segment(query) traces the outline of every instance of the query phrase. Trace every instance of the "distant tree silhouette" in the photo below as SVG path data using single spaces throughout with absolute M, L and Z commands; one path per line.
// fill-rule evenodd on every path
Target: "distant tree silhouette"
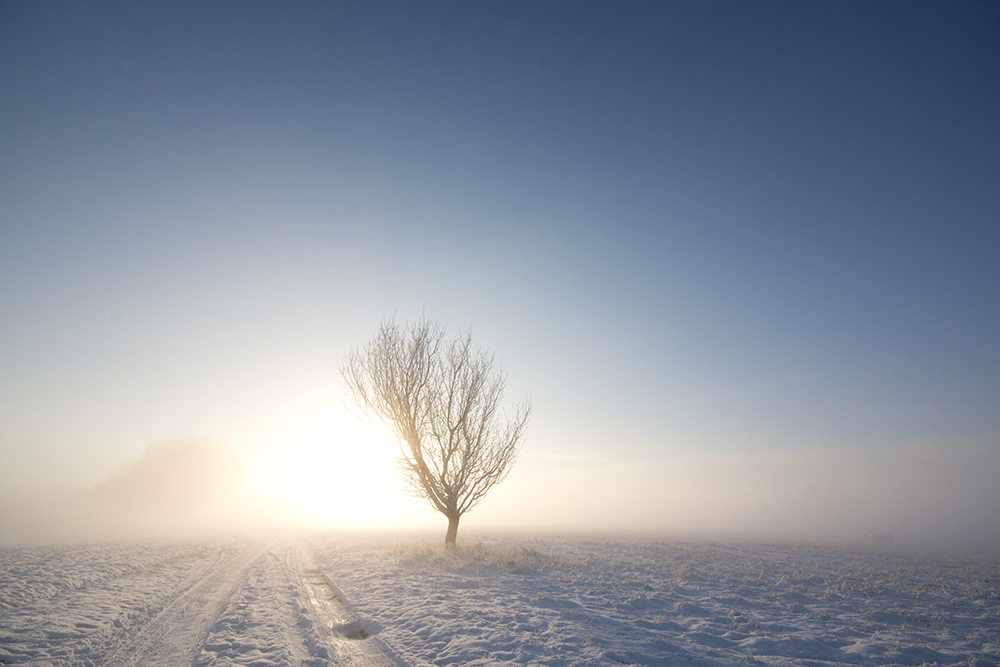
M 241 469 L 236 456 L 221 445 L 205 439 L 176 439 L 159 441 L 150 445 L 141 457 L 130 465 L 116 472 L 107 481 L 91 488 L 89 495 L 101 504 L 118 510 L 160 513 L 192 510 L 214 497 L 232 489 L 238 482 Z
M 470 333 L 445 343 L 443 327 L 424 318 L 414 325 L 400 326 L 391 319 L 383 321 L 371 341 L 361 350 L 351 350 L 341 368 L 349 398 L 370 420 L 387 428 L 399 442 L 398 462 L 404 489 L 411 495 L 425 500 L 448 518 L 445 545 L 455 545 L 460 518 L 481 501 L 493 486 L 505 479 L 514 464 L 532 410 L 528 400 L 516 405 L 509 419 L 500 409 L 507 376 L 488 353 L 474 349 Z

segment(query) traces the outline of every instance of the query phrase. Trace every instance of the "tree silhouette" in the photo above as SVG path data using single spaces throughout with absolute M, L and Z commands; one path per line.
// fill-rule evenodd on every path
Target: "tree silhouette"
M 91 488 L 88 495 L 97 502 L 107 507 L 131 512 L 154 513 L 173 513 L 194 511 L 212 498 L 226 493 L 237 485 L 242 471 L 239 461 L 233 453 L 221 445 L 205 439 L 177 439 L 159 441 L 150 445 L 140 458 L 128 466 L 115 472 L 108 480 Z
M 349 398 L 370 420 L 387 428 L 399 443 L 398 463 L 404 488 L 412 496 L 422 498 L 449 519 L 445 545 L 454 546 L 460 518 L 482 500 L 492 487 L 506 478 L 515 461 L 532 410 L 528 400 L 516 405 L 509 419 L 500 408 L 507 376 L 488 353 L 473 348 L 470 334 L 445 342 L 443 327 L 424 318 L 414 325 L 400 326 L 391 319 L 383 321 L 370 342 L 362 350 L 351 350 L 341 368 Z

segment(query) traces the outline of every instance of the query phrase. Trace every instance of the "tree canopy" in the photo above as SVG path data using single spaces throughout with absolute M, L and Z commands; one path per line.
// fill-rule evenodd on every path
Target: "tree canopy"
M 445 543 L 454 546 L 460 517 L 478 504 L 512 470 L 530 417 L 531 407 L 528 399 L 514 406 L 509 417 L 501 408 L 507 376 L 491 354 L 474 347 L 470 332 L 446 341 L 444 327 L 425 318 L 412 325 L 400 326 L 392 319 L 383 321 L 370 342 L 363 349 L 351 350 L 341 368 L 349 400 L 371 420 L 386 428 L 399 441 L 398 463 L 404 488 L 411 495 L 424 499 L 450 520 Z

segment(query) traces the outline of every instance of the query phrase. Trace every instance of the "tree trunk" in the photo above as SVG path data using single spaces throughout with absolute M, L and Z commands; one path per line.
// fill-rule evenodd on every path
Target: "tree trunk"
M 449 522 L 445 540 L 446 547 L 454 547 L 456 544 L 457 532 L 461 514 L 450 514 L 445 516 L 447 516 Z

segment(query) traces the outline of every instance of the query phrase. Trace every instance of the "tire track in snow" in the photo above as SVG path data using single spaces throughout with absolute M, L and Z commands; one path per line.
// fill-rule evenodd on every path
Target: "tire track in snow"
M 201 650 L 205 638 L 235 589 L 245 580 L 252 567 L 268 551 L 270 543 L 250 549 L 212 570 L 174 599 L 136 635 L 132 637 L 104 663 L 108 667 L 176 667 L 180 665 L 190 665 Z
M 206 545 L 199 549 L 186 549 L 165 559 L 159 559 L 156 566 L 142 567 L 126 575 L 107 578 L 97 583 L 106 570 L 105 563 L 126 563 L 139 552 L 139 563 L 149 562 L 140 555 L 150 549 L 116 545 L 102 548 L 92 547 L 87 551 L 99 553 L 98 557 L 80 558 L 81 548 L 65 547 L 66 553 L 51 559 L 63 565 L 62 569 L 43 562 L 44 571 L 34 574 L 22 588 L 23 597 L 34 601 L 12 609 L 0 610 L 0 664 L 15 664 L 28 661 L 85 667 L 103 667 L 108 656 L 127 643 L 129 636 L 136 634 L 182 593 L 236 553 L 234 544 L 227 547 Z M 95 582 L 67 589 L 56 595 L 47 595 L 54 585 L 44 576 L 48 573 L 56 574 L 51 579 L 58 583 L 71 579 Z M 12 578 L 10 572 L 0 572 L 0 590 Z M 58 552 L 58 547 L 47 547 L 45 551 Z M 32 582 L 41 589 L 40 594 L 32 589 Z
M 305 613 L 297 581 L 287 562 L 290 551 L 287 544 L 273 545 L 264 558 L 258 559 L 241 586 L 236 589 L 203 643 L 202 650 L 192 667 L 279 665 L 286 667 L 326 667 L 329 663 L 329 654 L 319 640 L 312 621 Z
M 319 567 L 311 551 L 303 542 L 295 542 L 293 562 L 310 614 L 313 618 L 319 638 L 328 649 L 332 663 L 349 667 L 409 667 L 386 643 L 374 635 L 379 629 L 360 620 L 345 603 L 343 596 Z

